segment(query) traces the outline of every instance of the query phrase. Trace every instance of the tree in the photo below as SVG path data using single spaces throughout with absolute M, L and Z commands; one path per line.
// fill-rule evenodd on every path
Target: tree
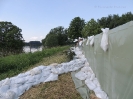
M 91 19 L 91 20 L 87 22 L 82 31 L 82 36 L 85 37 L 93 35 L 95 35 L 101 32 L 100 27 L 100 25 L 93 19 Z
M 76 17 L 73 19 L 72 20 L 68 29 L 68 37 L 72 39 L 75 39 L 79 37 L 83 37 L 82 36 L 81 32 L 85 24 L 85 23 L 84 19 L 81 19 L 80 17 Z
M 58 46 L 58 39 L 56 34 L 50 33 L 52 34 L 48 34 L 46 39 L 45 46 L 49 47 L 53 47 Z
M 20 28 L 14 25 L 10 22 L 0 22 L 0 51 L 2 54 L 15 53 L 21 53 L 23 51 L 24 41 L 24 40 L 21 33 L 22 31 Z
M 65 45 L 68 39 L 67 34 L 67 29 L 63 29 L 65 28 L 61 26 L 58 26 L 58 27 L 51 29 L 49 33 L 46 35 L 45 39 L 42 40 L 43 45 L 49 47 L 60 46 Z

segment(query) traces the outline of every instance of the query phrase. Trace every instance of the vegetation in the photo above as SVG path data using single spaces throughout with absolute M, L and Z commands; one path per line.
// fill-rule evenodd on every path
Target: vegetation
M 117 14 L 112 15 L 108 15 L 108 17 L 101 17 L 103 18 L 99 19 L 96 21 L 93 19 L 92 19 L 86 23 L 82 31 L 82 36 L 85 37 L 98 34 L 101 32 L 101 28 L 105 28 L 106 27 L 110 29 L 112 29 L 118 26 L 126 23 L 132 20 L 133 20 L 133 14 L 130 12 L 126 12 L 128 13 L 122 14 L 122 16 L 120 16 Z
M 28 68 L 33 65 L 41 61 L 44 57 L 48 57 L 56 53 L 64 50 L 69 48 L 69 46 L 64 46 L 62 47 L 58 47 L 49 49 L 45 49 L 45 50 L 32 53 L 23 54 L 15 55 L 8 56 L 0 58 L 0 80 L 6 78 L 6 77 L 10 77 L 22 72 L 23 70 Z
M 91 19 L 91 20 L 87 22 L 82 30 L 82 36 L 86 38 L 88 36 L 95 35 L 101 32 L 101 29 L 99 24 L 93 19 Z
M 67 29 L 63 29 L 65 28 L 61 26 L 54 28 L 50 30 L 50 31 L 46 36 L 46 38 L 42 40 L 43 46 L 49 47 L 60 46 L 66 45 L 68 41 L 67 34 Z
M 84 19 L 81 19 L 80 17 L 76 17 L 73 19 L 72 20 L 68 29 L 68 37 L 72 39 L 75 39 L 79 37 L 83 37 L 82 36 L 81 32 L 85 24 L 85 23 Z
M 20 28 L 14 25 L 10 22 L 0 22 L 0 56 L 5 56 L 9 54 L 10 53 L 14 54 L 17 53 L 21 53 L 23 51 L 24 41 L 24 40 L 21 33 L 22 31 Z
M 64 27 L 62 26 L 60 26 L 50 30 L 50 31 L 46 37 L 46 38 L 43 39 L 42 42 L 45 47 L 47 46 L 48 47 L 52 47 L 60 45 L 61 46 L 63 45 L 72 43 L 73 39 L 78 39 L 76 38 L 82 37 L 86 38 L 88 36 L 94 35 L 98 34 L 102 32 L 101 29 L 102 28 L 106 28 L 106 27 L 110 29 L 114 28 L 118 26 L 126 23 L 132 20 L 133 20 L 133 14 L 130 12 L 126 12 L 128 13 L 122 14 L 122 16 L 120 16 L 117 14 L 112 15 L 108 15 L 108 17 L 103 17 L 100 19 L 94 20 L 93 18 L 87 22 L 84 21 L 86 20 L 79 18 L 81 17 L 76 17 L 71 21 L 69 26 L 68 29 L 64 29 Z

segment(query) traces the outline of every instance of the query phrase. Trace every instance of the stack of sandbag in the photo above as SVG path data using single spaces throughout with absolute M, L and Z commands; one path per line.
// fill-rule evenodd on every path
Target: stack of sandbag
M 42 82 L 46 82 L 58 80 L 58 75 L 61 74 L 66 73 L 77 70 L 84 66 L 86 60 L 84 59 L 77 59 L 70 61 L 70 62 L 58 64 L 52 64 L 48 66 L 39 66 L 34 68 L 29 71 L 24 73 L 20 73 L 20 74 L 16 76 L 11 78 L 7 78 L 1 81 L 0 82 L 0 99 L 18 99 L 20 95 L 21 95 L 27 90 L 33 86 L 41 83 Z

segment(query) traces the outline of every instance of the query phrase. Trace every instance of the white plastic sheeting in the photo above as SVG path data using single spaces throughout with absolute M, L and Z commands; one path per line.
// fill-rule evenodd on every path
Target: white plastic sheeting
M 94 44 L 94 34 L 93 36 L 89 36 L 87 40 L 86 45 L 90 44 L 92 47 Z
M 88 62 L 86 60 L 85 66 L 84 64 L 84 68 L 83 66 L 80 71 L 75 74 L 75 77 L 79 79 L 80 80 L 85 81 L 85 83 L 89 89 L 94 91 L 97 97 L 101 99 L 108 99 L 108 97 L 106 93 L 101 89 L 100 84 L 98 80 L 95 76 L 95 75 L 92 70 L 91 67 L 90 67 Z M 79 59 L 80 57 L 82 60 L 83 56 L 82 51 L 80 49 L 76 48 L 75 47 L 75 52 Z
M 25 73 L 22 73 L 16 76 L 11 78 L 7 78 L 1 81 L 0 82 L 0 99 L 18 99 L 20 95 L 24 94 L 23 93 L 34 85 L 36 85 L 42 82 L 46 82 L 58 80 L 58 76 L 59 74 L 68 73 L 68 72 L 77 70 L 82 67 L 84 66 L 86 59 L 84 58 L 80 58 L 82 59 L 76 59 L 66 63 L 56 64 L 52 64 L 48 66 L 40 66 L 36 67 Z
M 103 29 L 102 27 L 101 31 L 102 29 L 103 33 L 101 41 L 101 45 L 100 45 L 102 49 L 106 52 L 108 48 L 108 34 L 109 28 L 108 28 Z

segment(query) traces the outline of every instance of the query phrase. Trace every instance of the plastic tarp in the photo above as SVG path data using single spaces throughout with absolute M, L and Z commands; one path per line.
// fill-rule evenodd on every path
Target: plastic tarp
M 84 45 L 82 48 L 83 52 L 89 63 L 92 69 L 99 81 L 102 89 L 106 92 L 109 97 L 109 99 L 133 99 L 133 21 L 131 21 L 127 23 L 110 30 L 109 29 L 108 36 L 108 41 L 109 45 L 108 47 L 108 51 L 104 52 L 100 46 L 102 35 L 102 33 L 95 36 L 94 39 L 94 46 L 86 45 L 86 41 Z M 78 86 L 81 88 L 80 93 L 82 89 L 85 91 L 87 87 L 80 87 L 85 85 L 80 81 L 79 81 L 74 77 L 73 79 L 76 84 L 76 86 Z M 83 97 L 88 97 L 85 92 L 83 96 L 81 95 Z M 73 73 L 75 73 L 74 71 L 72 74 L 72 78 L 73 77 Z
M 102 89 L 99 82 L 91 68 L 88 62 L 86 60 L 84 67 L 83 67 L 77 71 L 72 72 L 71 75 L 72 73 L 72 78 L 75 84 L 77 90 L 81 95 L 83 99 L 89 99 L 90 94 L 89 96 L 89 94 L 93 91 L 94 91 L 97 97 L 101 99 L 108 99 L 108 96 L 107 95 Z M 75 58 L 84 59 L 84 56 L 82 50 L 76 47 L 74 52 L 75 52 L 76 55 Z

